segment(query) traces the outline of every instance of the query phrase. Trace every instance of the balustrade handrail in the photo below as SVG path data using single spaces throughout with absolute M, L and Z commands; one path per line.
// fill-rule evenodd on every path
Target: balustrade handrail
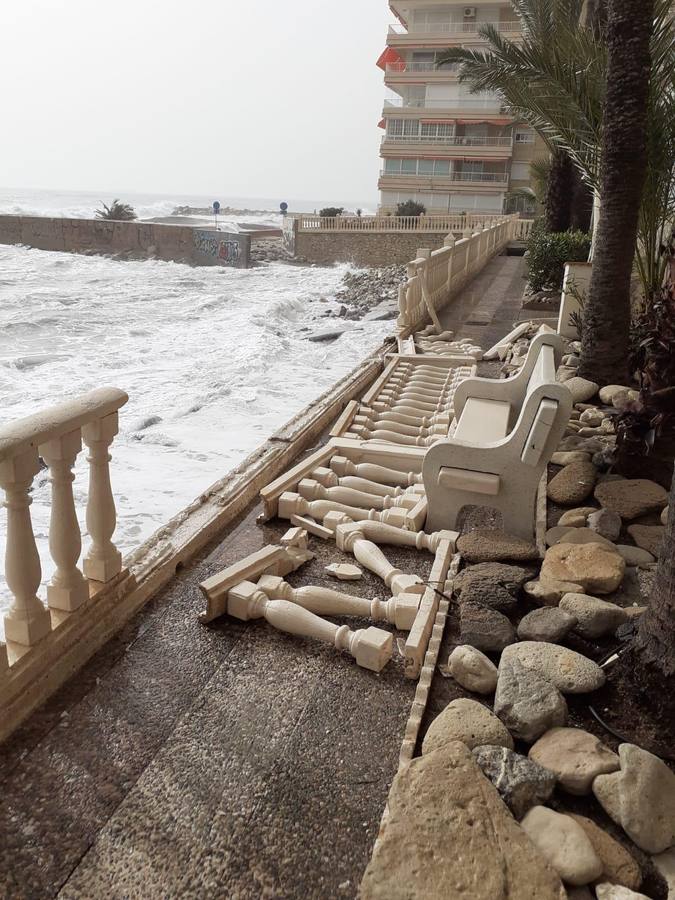
M 91 391 L 73 400 L 68 400 L 5 425 L 0 425 L 0 463 L 22 454 L 31 448 L 61 437 L 96 419 L 102 418 L 120 409 L 128 400 L 128 395 L 122 390 L 111 387 L 103 387 Z
M 398 216 L 391 215 L 322 217 L 317 215 L 296 215 L 297 228 L 300 232 L 329 231 L 366 231 L 370 232 L 415 231 L 424 232 L 435 231 L 440 232 L 463 231 L 468 227 L 482 227 L 486 224 L 493 224 L 498 221 L 505 221 L 508 217 L 501 214 L 449 214 L 444 215 Z
M 508 173 L 469 172 L 457 171 L 446 174 L 416 173 L 388 172 L 384 169 L 380 171 L 380 177 L 397 178 L 407 178 L 412 177 L 433 180 L 437 180 L 442 179 L 446 181 L 486 183 L 498 183 L 500 184 L 508 182 Z

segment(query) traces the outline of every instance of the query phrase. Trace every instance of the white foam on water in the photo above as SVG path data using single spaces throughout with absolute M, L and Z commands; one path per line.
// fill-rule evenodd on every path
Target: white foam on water
M 392 322 L 339 323 L 349 331 L 332 343 L 308 343 L 305 335 L 335 322 L 319 316 L 337 305 L 332 298 L 347 267 L 301 267 L 276 263 L 248 270 L 188 266 L 158 261 L 126 261 L 0 246 L 0 424 L 4 424 L 105 384 L 123 388 L 131 398 L 120 414 L 120 434 L 112 445 L 111 473 L 119 520 L 114 542 L 126 554 L 237 464 L 288 419 L 356 365 L 392 331 Z M 48 551 L 49 481 L 43 470 L 34 481 L 32 519 L 43 567 L 43 584 L 54 569 Z M 84 521 L 88 467 L 84 452 L 78 457 L 74 487 L 85 551 L 88 544 Z M 0 608 L 6 608 L 11 597 L 4 579 L 4 562 L 0 557 Z M 4 548 L 6 518 L 0 514 L 0 548 Z

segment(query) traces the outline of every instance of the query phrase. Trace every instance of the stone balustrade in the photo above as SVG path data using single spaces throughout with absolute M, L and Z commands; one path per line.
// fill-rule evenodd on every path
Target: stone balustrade
M 0 645 L 0 679 L 12 663 L 38 644 L 68 615 L 74 613 L 95 593 L 98 586 L 115 578 L 122 570 L 121 555 L 112 541 L 116 523 L 116 514 L 109 473 L 110 446 L 118 430 L 118 411 L 128 400 L 127 393 L 106 386 L 0 428 L 0 486 L 4 490 L 7 513 L 7 532 L 5 552 L 5 575 L 12 597 L 11 606 L 4 618 L 7 647 Z M 42 573 L 30 512 L 32 481 L 41 468 L 41 459 L 48 468 L 51 485 L 51 513 L 49 531 L 49 549 L 56 567 L 46 591 L 46 605 L 38 596 Z M 73 494 L 73 467 L 84 442 L 88 450 L 89 480 L 86 522 L 91 542 L 79 567 L 82 543 Z

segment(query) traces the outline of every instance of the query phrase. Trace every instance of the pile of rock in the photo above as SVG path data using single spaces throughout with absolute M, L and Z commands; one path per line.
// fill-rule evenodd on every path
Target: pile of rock
M 394 318 L 398 313 L 398 296 L 399 286 L 406 280 L 406 266 L 393 265 L 381 268 L 347 272 L 343 278 L 343 286 L 335 295 L 336 301 L 341 305 L 337 315 L 346 319 L 359 320 L 378 306 L 381 318 Z

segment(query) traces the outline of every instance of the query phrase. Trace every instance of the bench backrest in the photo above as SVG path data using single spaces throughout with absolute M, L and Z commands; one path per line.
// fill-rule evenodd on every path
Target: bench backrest
M 554 348 L 549 345 L 540 345 L 534 366 L 528 381 L 527 392 L 529 394 L 537 387 L 542 384 L 555 382 L 556 378 L 556 370 Z

